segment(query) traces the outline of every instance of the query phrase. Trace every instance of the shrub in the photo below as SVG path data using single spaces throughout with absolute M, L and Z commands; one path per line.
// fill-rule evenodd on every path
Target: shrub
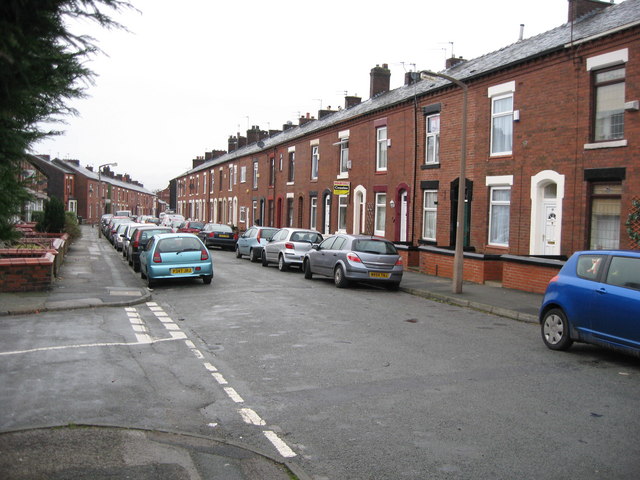
M 45 203 L 43 220 L 36 225 L 36 230 L 40 232 L 53 233 L 60 233 L 64 230 L 65 224 L 65 215 L 64 206 L 61 200 L 56 197 L 53 197 Z

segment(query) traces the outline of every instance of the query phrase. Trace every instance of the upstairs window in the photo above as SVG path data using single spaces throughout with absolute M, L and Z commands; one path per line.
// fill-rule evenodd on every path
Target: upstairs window
M 342 138 L 340 144 L 340 174 L 344 175 L 348 174 L 349 166 L 350 168 L 349 159 L 349 142 L 348 138 Z
M 387 128 L 385 125 L 376 129 L 377 146 L 376 153 L 376 171 L 387 171 L 387 151 L 388 147 Z
M 295 152 L 291 150 L 288 154 L 288 182 L 294 182 L 295 178 Z
M 440 131 L 440 115 L 438 114 L 426 117 L 426 145 L 425 164 L 439 164 L 439 153 Z
M 259 162 L 255 161 L 253 163 L 253 188 L 256 189 L 258 188 L 258 163 Z
M 311 162 L 311 179 L 317 179 L 318 177 L 319 159 L 319 147 L 318 145 L 314 145 L 313 147 L 312 145 Z
M 513 137 L 514 103 L 515 81 L 514 81 L 488 88 L 488 95 L 491 100 L 491 138 L 490 153 L 492 156 L 497 155 L 508 155 L 512 154 Z
M 625 73 L 625 67 L 623 66 L 606 70 L 594 72 L 593 78 L 594 84 L 594 110 L 593 115 L 594 141 L 607 141 L 623 139 L 624 135 Z

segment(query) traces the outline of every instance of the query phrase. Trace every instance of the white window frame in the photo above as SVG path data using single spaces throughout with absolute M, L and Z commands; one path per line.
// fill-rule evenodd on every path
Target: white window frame
M 349 156 L 349 140 L 350 130 L 346 130 L 338 132 L 339 143 L 338 141 L 339 151 L 339 172 L 337 178 L 341 179 L 344 178 L 348 178 L 349 174 L 350 165 Z
M 499 190 L 507 190 L 512 191 L 513 181 L 513 175 L 505 175 L 503 176 L 496 176 L 486 177 L 486 186 L 489 187 L 489 204 L 488 227 L 488 244 L 495 246 L 508 247 L 510 243 L 508 243 L 510 232 L 510 201 L 493 201 L 493 192 Z M 509 205 L 509 221 L 507 222 L 506 243 L 496 241 L 492 238 L 493 218 L 493 206 L 504 206 Z
M 318 176 L 319 168 L 319 145 L 313 145 L 311 148 L 311 180 L 317 180 Z
M 376 171 L 387 171 L 388 165 L 388 133 L 387 126 L 381 126 L 376 128 Z
M 258 180 L 259 176 L 258 171 L 258 161 L 254 161 L 253 164 L 253 183 L 252 185 L 254 189 L 257 189 L 258 187 Z
M 387 196 L 386 192 L 375 192 L 375 203 L 374 226 L 374 235 L 384 237 L 386 230 L 386 206 L 387 202 L 386 198 Z
M 425 119 L 425 164 L 432 165 L 440 163 L 439 158 L 440 129 L 440 113 L 436 113 L 432 115 L 428 115 Z M 431 130 L 430 125 L 431 121 L 437 119 L 437 130 Z M 430 140 L 433 139 L 433 149 L 430 148 Z M 430 151 L 434 152 L 430 155 Z
M 310 229 L 314 229 L 315 231 L 317 224 L 317 203 L 318 197 L 316 196 L 312 196 L 314 197 L 310 197 Z
M 346 233 L 347 227 L 348 203 L 348 195 L 340 195 L 338 198 L 338 232 L 342 233 Z
M 246 166 L 242 165 L 240 169 L 240 183 L 246 183 L 246 173 L 247 169 Z
M 515 81 L 505 83 L 488 88 L 488 96 L 491 100 L 491 121 L 490 144 L 490 156 L 496 156 L 511 155 L 513 151 L 513 147 L 514 131 L 513 127 L 515 94 L 516 88 Z M 497 133 L 494 129 L 495 121 L 501 119 L 512 120 L 507 124 L 511 126 L 510 137 L 510 144 L 507 149 L 493 150 L 496 148 L 494 138 Z M 507 99 L 511 98 L 511 109 L 506 111 L 495 112 L 496 102 Z
M 437 202 L 438 190 L 431 189 L 423 191 L 423 218 L 422 239 L 430 241 L 436 241 L 437 223 Z M 427 224 L 428 226 L 427 217 L 433 217 L 433 230 L 432 235 L 429 235 L 427 231 Z M 435 202 L 430 204 L 427 200 L 428 195 L 432 195 L 435 194 Z

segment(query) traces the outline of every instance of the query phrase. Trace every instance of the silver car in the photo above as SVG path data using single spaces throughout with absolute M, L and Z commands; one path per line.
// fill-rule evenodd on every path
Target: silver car
M 303 270 L 306 279 L 311 279 L 313 274 L 333 277 L 335 285 L 339 288 L 344 288 L 352 281 L 381 284 L 392 290 L 397 289 L 402 279 L 403 271 L 402 257 L 398 253 L 393 243 L 382 238 L 360 235 L 339 234 L 327 239 L 307 252 L 304 257 Z
M 262 254 L 262 265 L 266 267 L 271 263 L 277 263 L 278 267 L 280 271 L 285 271 L 291 266 L 295 266 L 302 267 L 303 260 L 305 253 L 309 251 L 314 244 L 319 244 L 323 239 L 322 235 L 318 232 L 314 230 L 295 228 L 283 228 L 274 234 L 270 241 L 263 247 Z

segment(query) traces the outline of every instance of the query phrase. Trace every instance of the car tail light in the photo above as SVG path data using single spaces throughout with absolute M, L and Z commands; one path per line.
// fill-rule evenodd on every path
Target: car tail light
M 213 238 L 215 235 L 215 233 L 213 232 L 211 232 L 207 235 L 211 238 Z
M 136 239 L 135 241 L 131 242 L 132 248 L 136 249 L 139 248 L 139 243 Z
M 293 243 L 288 242 L 286 243 L 285 244 L 285 248 L 288 249 L 294 249 L 295 247 Z
M 236 233 L 234 233 L 234 239 L 236 242 L 238 238 L 238 234 Z
M 258 231 L 256 238 L 258 243 L 260 243 L 261 237 L 261 231 Z
M 208 260 L 209 256 L 207 250 L 203 248 L 202 250 L 201 248 L 201 261 Z
M 402 266 L 403 264 L 402 257 L 399 257 L 395 264 L 397 266 Z
M 559 277 L 560 276 L 556 275 L 552 277 L 549 281 L 549 283 L 553 283 L 558 281 Z
M 154 253 L 153 258 L 153 262 L 156 263 L 162 263 L 162 259 L 160 254 L 161 253 L 156 250 Z
M 349 252 L 347 255 L 347 259 L 352 262 L 357 263 L 362 263 L 362 261 L 359 256 L 355 253 L 353 252 Z

